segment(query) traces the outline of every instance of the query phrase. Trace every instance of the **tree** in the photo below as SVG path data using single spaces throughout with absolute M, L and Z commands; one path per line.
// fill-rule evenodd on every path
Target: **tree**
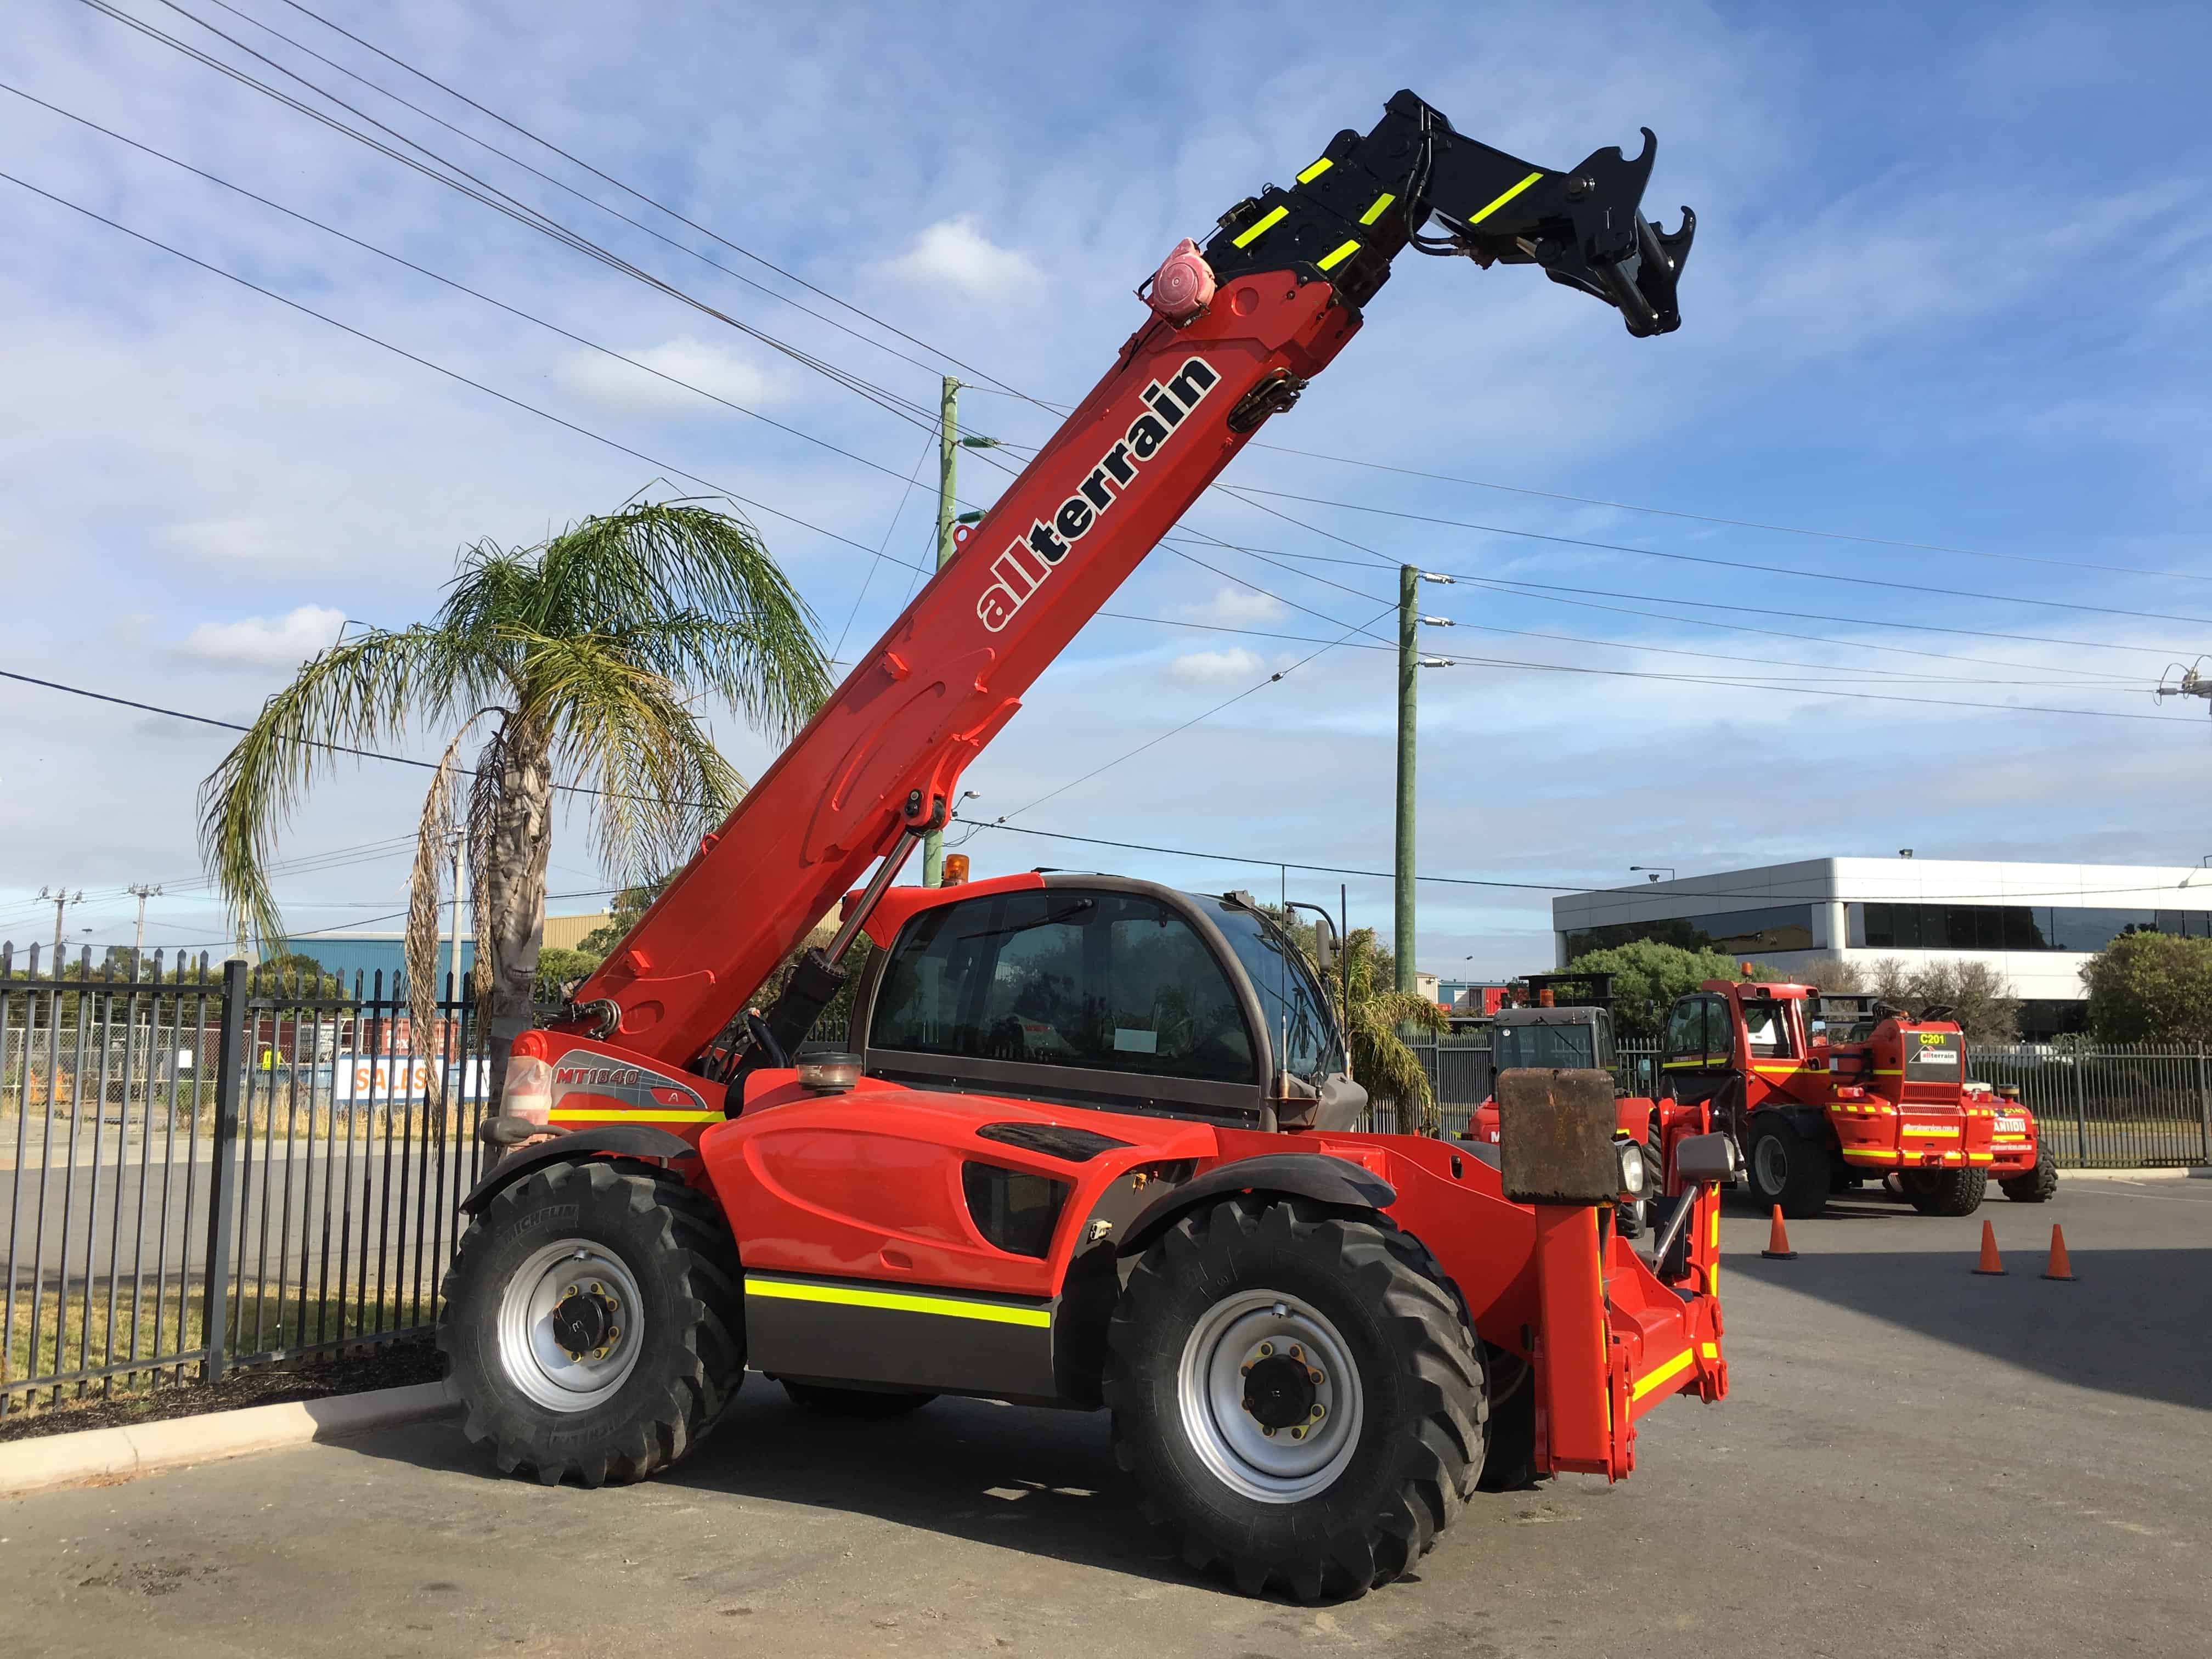
M 604 955 L 586 950 L 541 946 L 537 961 L 533 992 L 535 1000 L 541 1004 L 555 1004 L 562 1000 L 572 988 L 600 964 Z
M 2017 1038 L 2019 1004 L 2003 975 L 1989 963 L 1939 959 L 1912 966 L 1898 957 L 1885 957 L 1864 964 L 1831 958 L 1808 964 L 1807 981 L 1833 992 L 1864 992 L 1917 1019 L 1933 1007 L 1945 1007 L 1970 1042 L 2003 1043 Z
M 456 816 L 455 782 L 463 744 L 483 730 L 464 815 L 474 884 L 477 992 L 484 1009 L 495 1098 L 513 1038 L 529 1025 L 541 938 L 556 775 L 586 802 L 603 867 L 633 883 L 682 863 L 701 832 L 726 816 L 744 787 L 691 704 L 695 692 L 718 697 L 779 742 L 789 737 L 826 696 L 829 676 L 810 611 L 746 522 L 694 502 L 631 503 L 611 515 L 587 519 L 537 546 L 509 550 L 487 540 L 465 550 L 434 619 L 399 630 L 368 629 L 310 658 L 201 787 L 202 853 L 243 937 L 285 937 L 266 872 L 279 834 L 306 794 L 349 750 L 385 748 L 425 726 L 450 731 L 425 799 L 410 887 L 406 961 L 416 1024 L 429 1027 L 441 882 Z
M 578 950 L 603 957 L 610 953 L 672 881 L 678 871 L 672 870 L 648 881 L 619 890 L 610 904 L 608 922 L 586 934 L 578 943 Z
M 1340 993 L 1348 1006 L 1348 1036 L 1352 1077 L 1373 1099 L 1395 1102 L 1402 1129 L 1408 1107 L 1418 1116 L 1421 1133 L 1438 1133 L 1442 1125 L 1429 1075 L 1401 1034 L 1409 1026 L 1436 1034 L 1449 1025 L 1444 1012 L 1431 1000 L 1395 989 L 1395 960 L 1370 927 L 1352 930 L 1339 951 L 1342 985 L 1322 981 L 1333 994 Z
M 2087 1024 L 2094 1038 L 2106 1042 L 2212 1043 L 2212 940 L 2148 932 L 2121 934 L 2081 967 L 2079 973 L 2087 990 Z
M 1692 948 L 1640 939 L 1626 945 L 1583 953 L 1568 964 L 1568 971 L 1610 974 L 1613 977 L 1613 1022 L 1618 1036 L 1655 1040 L 1662 1035 L 1669 1009 L 1678 997 L 1694 991 L 1706 980 L 1740 978 L 1742 969 L 1739 958 L 1711 948 Z M 1773 982 L 1788 979 L 1780 970 L 1754 963 L 1750 977 Z

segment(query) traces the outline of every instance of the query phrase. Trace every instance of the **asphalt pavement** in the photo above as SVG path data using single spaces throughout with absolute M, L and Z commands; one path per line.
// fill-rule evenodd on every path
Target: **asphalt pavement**
M 2203 1584 L 2212 1520 L 2212 1181 L 2076 1182 L 2045 1207 L 1993 1201 L 1972 1219 L 1925 1219 L 1881 1199 L 1854 1199 L 1790 1229 L 1798 1261 L 1762 1261 L 1766 1222 L 1741 1212 L 1723 1224 L 1732 1397 L 1711 1408 L 1680 1400 L 1644 1420 L 1636 1475 L 1619 1486 L 1570 1476 L 1534 1492 L 1478 1498 L 1411 1577 L 1356 1601 L 1316 1609 L 1243 1599 L 1181 1568 L 1146 1528 L 1110 1460 L 1104 1419 L 945 1400 L 900 1423 L 856 1425 L 800 1412 L 754 1377 L 717 1437 L 665 1478 L 592 1493 L 502 1478 L 445 1422 L 104 1487 L 0 1502 L 0 1589 L 10 1655 L 836 1655 L 1331 1656 L 1687 1655 L 1778 1659 L 1808 1655 L 2180 1656 L 2212 1651 Z M 2009 1275 L 1971 1274 L 1983 1217 L 1994 1221 Z M 2063 1223 L 2076 1279 L 2040 1279 L 2051 1223 Z

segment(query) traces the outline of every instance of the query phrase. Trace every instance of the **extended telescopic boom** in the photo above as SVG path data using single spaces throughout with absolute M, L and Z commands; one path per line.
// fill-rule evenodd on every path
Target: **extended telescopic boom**
M 1286 191 L 1272 187 L 1231 209 L 1203 251 L 1185 241 L 1143 291 L 1153 313 L 945 568 L 936 574 L 595 974 L 557 1024 L 675 1066 L 692 1066 L 780 961 L 879 858 L 871 902 L 915 838 L 944 823 L 963 769 L 1018 709 L 1022 696 L 1269 416 L 1287 407 L 1350 339 L 1402 249 L 1540 266 L 1554 280 L 1607 300 L 1639 337 L 1678 327 L 1674 288 L 1695 228 L 1688 210 L 1670 237 L 1638 210 L 1656 144 L 1648 129 L 1638 157 L 1605 148 L 1569 170 L 1539 167 L 1457 135 L 1442 114 L 1401 90 L 1371 132 L 1341 131 Z M 830 951 L 810 953 L 766 1023 L 778 1045 L 794 1047 L 844 976 L 836 962 L 859 923 L 853 915 Z

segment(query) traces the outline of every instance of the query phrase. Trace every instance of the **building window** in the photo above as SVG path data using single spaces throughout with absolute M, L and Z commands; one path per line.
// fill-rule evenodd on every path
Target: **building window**
M 1565 936 L 1570 961 L 1589 951 L 1650 940 L 1694 949 L 1709 948 L 1741 957 L 1768 951 L 1800 951 L 1814 949 L 1814 906 L 1793 904 L 1571 930 Z
M 2212 911 L 2079 907 L 1973 906 L 1856 902 L 1848 905 L 1847 936 L 1852 946 L 1875 950 L 1923 950 L 2097 952 L 2125 933 L 2148 930 L 2186 937 L 2212 937 Z

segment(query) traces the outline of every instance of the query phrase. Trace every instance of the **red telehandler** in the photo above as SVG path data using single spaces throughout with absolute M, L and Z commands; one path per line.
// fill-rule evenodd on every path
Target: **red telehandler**
M 2051 1152 L 2040 1144 L 2038 1122 L 2012 1088 L 1966 1080 L 1965 1036 L 1945 1009 L 1929 1009 L 1917 1019 L 1867 994 L 1826 993 L 1800 984 L 1712 980 L 1673 1004 L 1664 1039 L 1662 1115 L 1672 1103 L 1705 1106 L 1713 1128 L 1737 1141 L 1752 1200 L 1762 1213 L 1777 1206 L 1791 1219 L 1820 1215 L 1832 1194 L 1874 1180 L 1896 1179 L 1901 1194 L 1920 1213 L 1960 1218 L 1978 1209 L 1993 1179 L 2011 1200 L 2039 1204 L 2054 1196 L 2059 1180 Z
M 1497 1148 L 1352 1131 L 1364 1105 L 1329 998 L 1288 937 L 1238 895 L 1203 898 L 1115 877 L 1030 873 L 939 890 L 893 887 L 904 858 L 957 798 L 962 770 L 1018 710 L 1021 696 L 1249 438 L 1342 350 L 1403 249 L 1524 264 L 1613 303 L 1639 337 L 1676 328 L 1675 285 L 1695 222 L 1664 234 L 1638 210 L 1654 154 L 1601 149 L 1568 170 L 1535 167 L 1463 137 L 1422 100 L 1401 91 L 1371 132 L 1341 131 L 1294 181 L 1232 206 L 1204 249 L 1183 242 L 1142 291 L 1151 312 L 1109 372 L 597 972 L 545 1027 L 516 1037 L 489 1140 L 512 1148 L 472 1191 L 439 1336 L 473 1437 L 545 1483 L 637 1480 L 682 1456 L 717 1423 L 749 1370 L 820 1408 L 892 1414 L 944 1393 L 1111 1412 L 1115 1451 L 1190 1564 L 1304 1600 L 1359 1594 L 1405 1571 L 1476 1490 L 1572 1470 L 1621 1479 L 1634 1467 L 1637 1419 L 1675 1395 L 1723 1397 L 1717 1185 L 1734 1170 L 1725 1136 L 1684 1133 L 1668 1150 L 1674 1228 L 1652 1266 L 1616 1237 L 1611 1210 L 1644 1171 L 1615 1152 L 1610 1082 L 1594 1070 L 1524 1071 L 1506 1091 Z M 878 946 L 854 991 L 848 1055 L 794 1063 L 863 927 Z M 842 895 L 842 922 L 829 946 L 805 953 L 765 1014 L 746 1000 Z

